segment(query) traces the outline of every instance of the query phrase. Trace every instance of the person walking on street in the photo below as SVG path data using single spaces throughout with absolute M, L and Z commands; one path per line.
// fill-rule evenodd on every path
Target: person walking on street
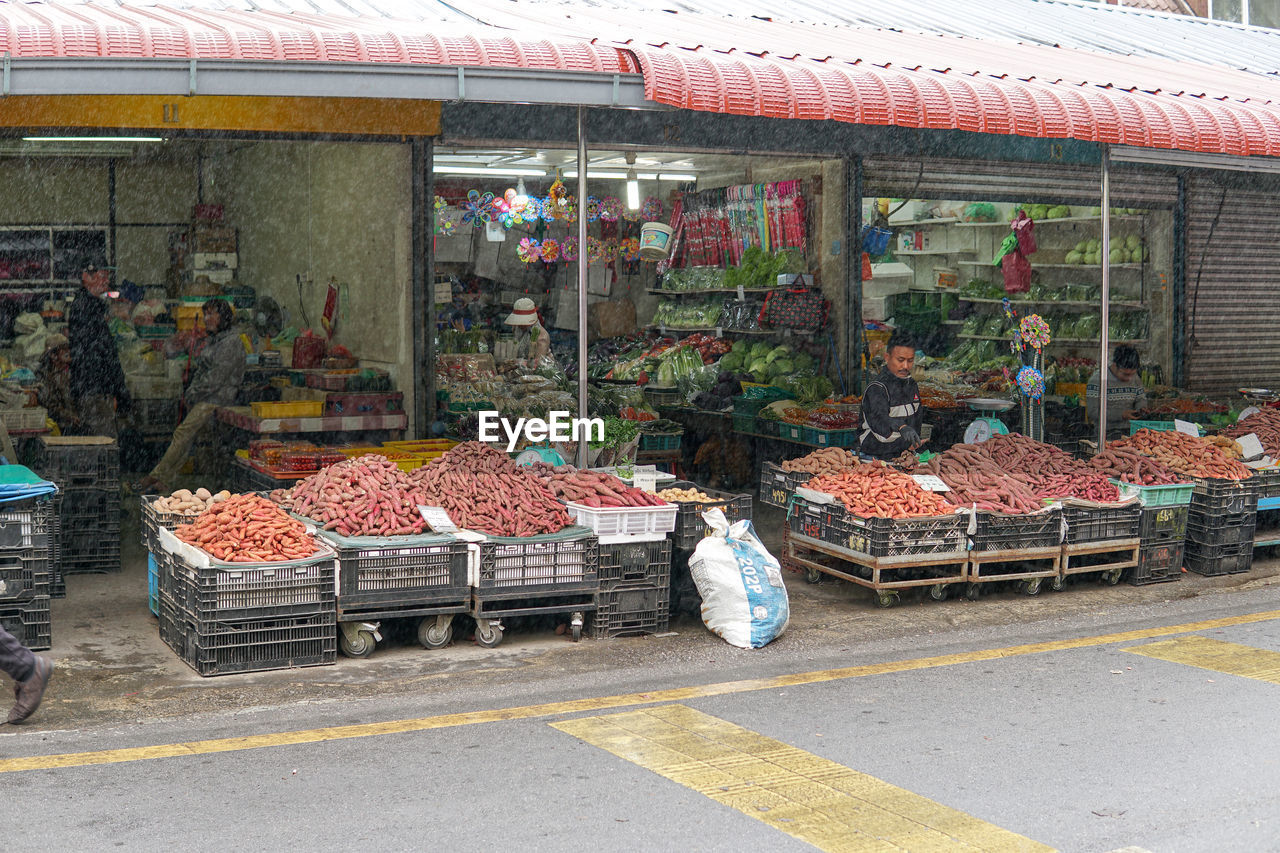
M 0 669 L 12 677 L 15 683 L 15 703 L 8 714 L 7 723 L 14 724 L 22 722 L 32 715 L 40 705 L 46 688 L 53 671 L 53 662 L 47 657 L 34 654 L 5 629 L 0 626 Z
M 118 434 L 117 415 L 127 410 L 131 402 L 115 343 L 107 322 L 107 307 L 102 298 L 109 286 L 109 273 L 89 262 L 81 274 L 82 286 L 67 312 L 68 333 L 71 351 L 70 378 L 71 395 L 83 433 L 116 438 Z
M 234 315 L 229 303 L 221 299 L 211 299 L 203 304 L 203 318 L 207 336 L 195 345 L 191 380 L 183 398 L 188 411 L 185 418 L 174 432 L 169 446 L 159 463 L 138 485 L 141 491 L 166 490 L 173 484 L 201 429 L 209 423 L 218 407 L 232 405 L 242 381 L 246 364 L 245 349 L 233 325 Z

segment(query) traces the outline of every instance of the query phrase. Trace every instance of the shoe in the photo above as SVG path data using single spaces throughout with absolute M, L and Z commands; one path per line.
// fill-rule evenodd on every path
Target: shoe
M 11 724 L 20 723 L 32 715 L 40 706 L 44 693 L 53 671 L 54 666 L 50 658 L 36 654 L 34 670 L 26 680 L 15 685 L 16 702 L 8 714 L 7 722 Z

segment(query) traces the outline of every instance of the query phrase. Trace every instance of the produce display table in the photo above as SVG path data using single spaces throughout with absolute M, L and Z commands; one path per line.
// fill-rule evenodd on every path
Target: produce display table
M 253 416 L 251 408 L 246 406 L 219 407 L 216 413 L 217 420 L 241 430 L 256 434 L 353 432 L 383 431 L 402 433 L 407 427 L 408 419 L 407 414 L 336 416 L 301 418 L 260 418 Z
M 816 583 L 824 573 L 876 591 L 879 606 L 888 607 L 898 602 L 898 589 L 927 586 L 934 601 L 947 598 L 947 585 L 970 581 L 967 552 L 875 557 L 849 550 L 790 530 L 785 538 L 785 551 L 788 564 L 804 568 L 808 582 Z M 897 573 L 906 569 L 924 570 L 921 577 L 897 577 Z M 837 559 L 837 565 L 819 561 L 814 553 Z M 883 572 L 894 572 L 894 579 L 884 579 Z
M 1061 578 L 1069 575 L 1093 573 L 1101 573 L 1103 580 L 1110 584 L 1118 583 L 1125 569 L 1139 566 L 1141 538 L 1135 537 L 1127 540 L 1107 541 L 1063 545 L 1061 575 L 1054 585 L 1055 589 L 1059 587 Z

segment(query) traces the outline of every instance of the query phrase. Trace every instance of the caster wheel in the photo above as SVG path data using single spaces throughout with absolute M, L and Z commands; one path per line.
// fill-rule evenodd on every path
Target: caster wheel
M 929 587 L 929 595 L 932 600 L 937 601 L 943 601 L 947 599 L 949 594 L 949 589 L 947 584 L 937 584 Z
M 428 616 L 419 621 L 417 633 L 418 640 L 423 647 L 429 649 L 438 649 L 449 645 L 453 639 L 453 625 L 451 616 L 441 617 L 432 617 Z
M 1026 581 L 1023 585 L 1023 593 L 1029 596 L 1034 596 L 1038 594 L 1041 588 L 1041 583 L 1042 579 L 1038 578 L 1034 578 Z
M 1122 570 L 1118 569 L 1103 573 L 1102 578 L 1103 582 L 1108 585 L 1116 585 L 1119 581 L 1122 575 Z
M 1065 585 L 1063 577 L 1054 577 L 1051 582 L 1051 589 L 1054 591 L 1061 591 Z
M 965 594 L 965 598 L 970 601 L 977 601 L 981 594 L 981 584 L 971 583 L 966 585 Z
M 571 629 L 573 642 L 578 642 L 581 640 L 583 632 L 583 625 L 573 625 Z
M 502 642 L 503 636 L 503 628 L 491 624 L 486 621 L 482 621 L 477 623 L 475 638 L 478 645 L 485 648 L 495 648 Z
M 362 658 L 370 656 L 376 647 L 376 641 L 372 633 L 367 631 L 361 631 L 356 634 L 355 640 L 350 640 L 345 632 L 339 631 L 339 649 L 346 656 L 352 658 Z
M 899 602 L 899 594 L 894 591 L 879 591 L 877 597 L 878 606 L 885 608 L 891 607 L 895 605 Z
M 810 568 L 805 568 L 805 578 L 808 583 L 812 584 L 816 584 L 820 582 L 822 578 L 822 573 L 816 569 Z

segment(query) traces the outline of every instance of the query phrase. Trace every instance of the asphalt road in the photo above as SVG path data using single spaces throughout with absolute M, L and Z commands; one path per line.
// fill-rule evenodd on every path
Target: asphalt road
M 966 849 L 1108 851 L 1129 847 L 1155 851 L 1280 850 L 1280 752 L 1271 729 L 1280 688 L 1280 596 L 1270 584 L 1181 599 L 1074 608 L 1033 620 L 969 622 L 963 614 L 1000 608 L 1003 601 L 947 602 L 904 613 L 880 636 L 861 619 L 885 613 L 863 608 L 847 642 L 809 626 L 759 652 L 733 650 L 686 622 L 674 637 L 616 641 L 591 651 L 557 640 L 536 640 L 493 651 L 460 648 L 448 667 L 423 666 L 421 651 L 361 662 L 360 678 L 345 678 L 327 668 L 192 682 L 186 708 L 130 706 L 132 714 L 66 718 L 52 691 L 49 715 L 28 727 L 0 728 L 0 834 L 6 849 L 187 850 L 480 848 L 641 850 Z M 240 702 L 198 707 L 205 690 L 240 690 Z M 394 689 L 376 690 L 380 665 Z

